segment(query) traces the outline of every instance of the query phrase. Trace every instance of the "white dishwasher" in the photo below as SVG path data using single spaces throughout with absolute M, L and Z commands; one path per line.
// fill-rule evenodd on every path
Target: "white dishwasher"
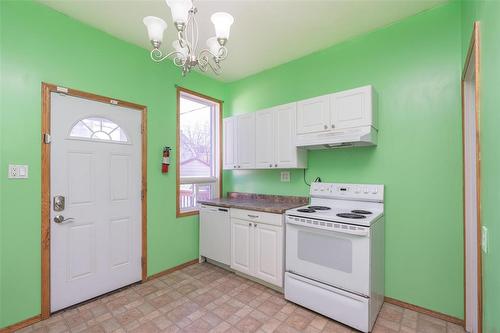
M 231 252 L 230 248 L 231 240 L 231 232 L 229 208 L 205 205 L 201 205 L 200 212 L 200 223 L 199 240 L 200 256 L 208 258 L 227 265 L 230 265 L 230 260 Z

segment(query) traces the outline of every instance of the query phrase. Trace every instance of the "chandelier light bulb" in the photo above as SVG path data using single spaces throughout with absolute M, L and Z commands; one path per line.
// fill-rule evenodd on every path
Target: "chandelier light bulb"
M 231 25 L 235 22 L 233 16 L 227 13 L 223 12 L 216 12 L 218 13 L 214 13 L 211 17 L 211 20 L 215 27 L 215 29 L 216 35 L 218 39 L 227 39 L 229 38 L 230 30 Z
M 189 15 L 189 10 L 193 8 L 193 5 L 191 0 L 166 0 L 167 5 L 170 7 L 172 15 L 173 22 L 179 24 L 187 24 Z
M 156 43 L 159 47 L 163 39 L 163 34 L 167 27 L 167 23 L 163 20 L 160 18 L 152 16 L 146 16 L 148 17 L 144 17 L 143 22 L 147 29 L 149 39 L 157 48 Z

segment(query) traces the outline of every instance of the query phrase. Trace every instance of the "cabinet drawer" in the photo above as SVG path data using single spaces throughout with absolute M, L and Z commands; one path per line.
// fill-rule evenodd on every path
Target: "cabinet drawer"
M 258 211 L 246 210 L 240 209 L 236 209 L 232 208 L 230 211 L 231 213 L 231 217 L 235 218 L 254 222 L 259 223 L 269 224 L 271 225 L 282 226 L 283 222 L 283 214 L 277 214 Z

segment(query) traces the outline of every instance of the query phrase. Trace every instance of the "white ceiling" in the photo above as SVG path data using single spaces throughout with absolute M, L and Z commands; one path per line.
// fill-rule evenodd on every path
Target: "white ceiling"
M 352 37 L 389 24 L 448 1 L 444 0 L 327 0 L 320 1 L 306 0 L 276 0 L 272 1 L 258 0 L 193 0 L 198 10 L 197 18 L 200 29 L 200 41 L 203 47 L 206 39 L 214 35 L 214 29 L 209 16 L 216 11 L 226 11 L 232 14 L 235 19 L 228 44 L 229 56 L 223 63 L 224 73 L 218 78 L 224 81 L 233 81 L 317 51 Z M 164 0 L 38 0 L 54 9 L 106 32 L 123 40 L 147 49 L 150 47 L 145 28 L 142 23 L 143 16 L 152 15 L 162 17 L 169 26 L 164 37 L 164 46 L 170 46 L 176 35 L 169 9 Z

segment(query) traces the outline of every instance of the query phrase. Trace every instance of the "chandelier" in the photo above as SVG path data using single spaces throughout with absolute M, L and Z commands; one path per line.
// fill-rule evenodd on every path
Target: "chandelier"
M 215 28 L 215 36 L 210 38 L 206 42 L 207 48 L 203 48 L 198 53 L 198 26 L 196 18 L 197 9 L 193 5 L 191 0 L 166 0 L 167 5 L 170 7 L 174 24 L 177 31 L 177 39 L 173 41 L 172 46 L 174 50 L 166 54 L 160 50 L 163 38 L 163 34 L 167 27 L 167 23 L 162 19 L 157 17 L 151 16 L 144 17 L 143 22 L 147 29 L 149 39 L 153 47 L 150 54 L 153 61 L 160 62 L 170 57 L 174 64 L 182 69 L 182 75 L 184 76 L 194 68 L 198 67 L 201 71 L 205 72 L 210 68 L 215 74 L 219 75 L 222 71 L 221 63 L 227 56 L 228 52 L 225 46 L 229 37 L 230 28 L 234 20 L 230 14 L 223 12 L 216 12 L 211 16 L 211 20 Z

